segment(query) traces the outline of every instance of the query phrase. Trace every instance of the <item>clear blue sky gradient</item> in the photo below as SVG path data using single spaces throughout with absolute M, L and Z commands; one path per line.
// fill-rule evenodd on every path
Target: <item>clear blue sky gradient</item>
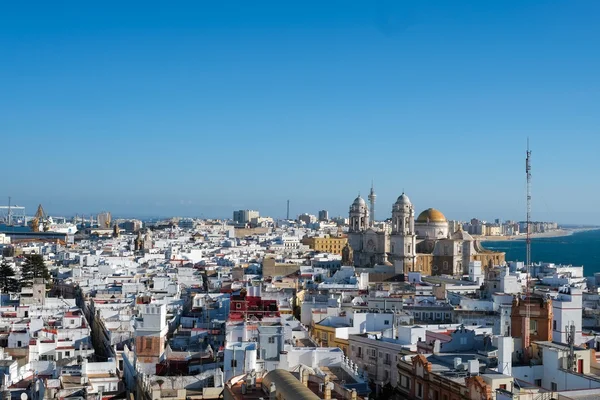
M 600 147 L 600 2 L 596 1 L 426 1 L 121 2 L 3 2 L 0 8 L 0 126 L 2 173 L 0 204 L 10 195 L 32 213 L 39 202 L 52 214 L 73 214 L 109 210 L 118 215 L 230 216 L 233 209 L 251 208 L 276 217 L 284 216 L 288 198 L 293 214 L 329 209 L 331 215 L 344 214 L 359 191 L 365 196 L 373 178 L 378 194 L 378 218 L 389 217 L 392 204 L 404 188 L 418 210 L 436 207 L 452 219 L 525 218 L 525 139 L 530 136 L 533 150 L 534 218 L 570 223 L 599 223 L 600 167 L 597 154 Z

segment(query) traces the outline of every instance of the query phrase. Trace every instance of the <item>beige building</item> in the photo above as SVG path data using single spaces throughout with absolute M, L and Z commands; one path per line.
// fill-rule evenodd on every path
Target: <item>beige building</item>
M 352 249 L 354 265 L 358 267 L 372 267 L 376 265 L 393 265 L 396 274 L 406 274 L 410 272 L 421 272 L 426 275 L 437 275 L 446 274 L 460 276 L 468 273 L 469 262 L 481 261 L 484 268 L 505 263 L 505 253 L 487 250 L 481 244 L 460 227 L 455 231 L 450 231 L 448 220 L 439 210 L 429 208 L 420 213 L 416 219 L 414 207 L 407 195 L 403 193 L 392 206 L 391 232 L 376 229 L 371 222 L 369 208 L 366 203 L 359 195 L 350 207 L 350 226 L 348 234 L 348 242 Z M 372 203 L 370 209 L 375 208 Z
M 275 257 L 265 257 L 262 264 L 263 272 L 263 277 L 287 276 L 299 273 L 300 269 L 300 266 L 296 264 L 280 263 L 276 262 Z

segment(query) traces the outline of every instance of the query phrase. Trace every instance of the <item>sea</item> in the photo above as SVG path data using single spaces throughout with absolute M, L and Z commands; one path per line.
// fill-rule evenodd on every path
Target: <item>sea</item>
M 531 241 L 531 256 L 532 262 L 546 262 L 558 264 L 570 264 L 576 266 L 584 266 L 584 276 L 591 276 L 600 271 L 600 231 L 600 230 L 592 230 L 576 232 L 568 236 L 549 238 L 533 238 Z M 506 252 L 506 261 L 524 261 L 526 256 L 526 244 L 525 240 L 507 240 L 505 241 L 486 241 L 482 242 L 483 246 L 488 249 Z

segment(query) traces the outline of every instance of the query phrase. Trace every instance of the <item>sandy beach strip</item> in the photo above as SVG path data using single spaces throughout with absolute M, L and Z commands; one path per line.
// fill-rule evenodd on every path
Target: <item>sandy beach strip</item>
M 575 233 L 580 232 L 593 230 L 597 230 L 600 228 L 576 228 L 568 229 L 564 228 L 547 232 L 539 233 L 535 233 L 531 234 L 531 239 L 542 238 L 553 238 L 569 236 Z M 526 240 L 526 234 L 520 234 L 522 235 L 508 236 L 474 236 L 477 240 L 484 241 L 494 241 L 517 240 Z

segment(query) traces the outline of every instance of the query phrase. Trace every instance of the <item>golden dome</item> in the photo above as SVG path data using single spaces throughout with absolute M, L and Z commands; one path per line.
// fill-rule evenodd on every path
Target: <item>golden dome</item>
M 436 223 L 438 222 L 443 223 L 447 222 L 447 221 L 444 215 L 439 211 L 435 209 L 431 208 L 429 208 L 421 213 L 418 217 L 416 221 L 416 222 L 423 223 L 431 222 Z

